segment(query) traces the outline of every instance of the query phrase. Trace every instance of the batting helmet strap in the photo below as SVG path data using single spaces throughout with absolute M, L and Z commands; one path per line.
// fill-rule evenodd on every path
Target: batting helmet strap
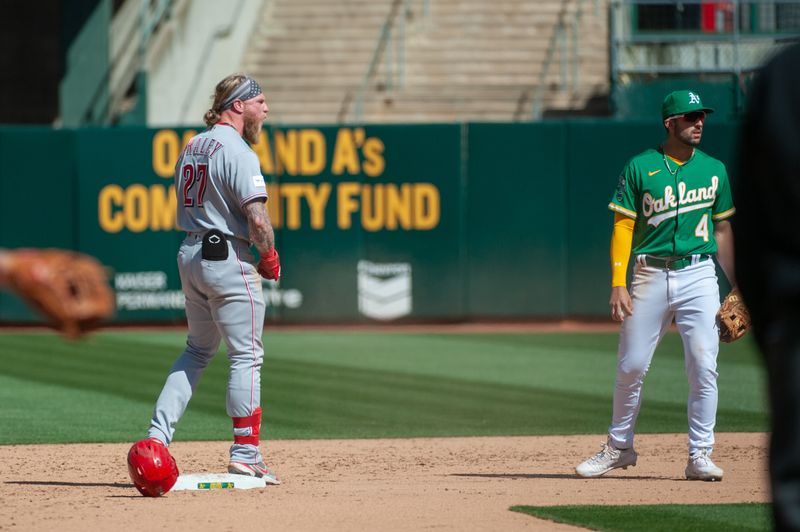
M 176 463 L 164 443 L 154 437 L 134 443 L 129 452 L 127 460 L 129 473 L 134 485 L 141 494 L 148 497 L 156 497 L 166 494 L 176 483 L 179 473 Z

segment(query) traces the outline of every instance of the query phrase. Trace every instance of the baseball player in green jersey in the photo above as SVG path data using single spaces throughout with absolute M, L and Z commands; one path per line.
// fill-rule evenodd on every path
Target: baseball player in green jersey
M 636 465 L 638 455 L 633 448 L 635 423 L 642 401 L 642 385 L 656 347 L 674 320 L 683 342 L 688 382 L 689 459 L 685 471 L 686 478 L 694 480 L 721 480 L 724 472 L 711 461 L 718 396 L 716 362 L 719 346 L 716 315 L 720 305 L 718 281 L 712 256 L 716 254 L 719 263 L 732 285 L 736 286 L 733 268 L 733 237 L 729 217 L 735 213 L 725 165 L 698 149 L 707 115 L 714 110 L 704 106 L 698 93 L 684 90 L 669 93 L 662 104 L 662 116 L 667 138 L 658 149 L 649 149 L 631 159 L 621 174 L 609 208 L 616 213 L 611 242 L 612 286 L 610 303 L 612 319 L 622 322 L 611 423 L 607 441 L 598 453 L 576 467 L 576 473 L 583 477 L 597 477 L 613 469 Z M 630 294 L 625 281 L 631 250 L 635 262 Z

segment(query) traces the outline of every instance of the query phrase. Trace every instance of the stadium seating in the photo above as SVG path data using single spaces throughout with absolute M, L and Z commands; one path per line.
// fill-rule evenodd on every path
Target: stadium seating
M 465 120 L 529 120 L 537 97 L 545 115 L 572 112 L 595 112 L 585 107 L 597 97 L 604 102 L 608 92 L 607 0 L 579 0 L 429 0 L 426 11 L 424 1 L 397 2 L 391 34 L 404 36 L 399 47 L 394 40 L 386 42 L 376 68 L 365 87 L 362 108 L 359 104 L 360 89 L 381 36 L 381 30 L 393 8 L 393 0 L 342 0 L 332 3 L 321 0 L 275 0 L 264 4 L 252 45 L 243 60 L 243 67 L 263 83 L 271 105 L 272 121 L 281 123 L 331 123 L 339 121 L 390 122 L 447 122 Z M 554 34 L 560 23 L 567 29 L 560 41 Z M 400 65 L 386 61 L 387 56 L 400 60 Z M 536 89 L 544 81 L 541 92 Z
M 253 43 L 243 58 L 243 69 L 253 75 L 263 84 L 271 109 L 271 122 L 312 123 L 332 123 L 338 121 L 342 102 L 360 83 L 366 71 L 381 28 L 391 7 L 391 0 L 344 0 L 333 2 L 322 0 L 276 0 L 265 3 L 253 37 Z

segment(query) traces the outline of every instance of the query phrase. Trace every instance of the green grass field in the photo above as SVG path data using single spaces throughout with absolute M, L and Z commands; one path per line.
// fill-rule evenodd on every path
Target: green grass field
M 770 506 L 766 504 L 744 503 L 745 504 L 652 505 L 610 506 L 558 506 L 540 507 L 522 506 L 512 507 L 512 510 L 559 522 L 607 532 L 637 532 L 644 530 L 651 532 L 696 532 L 765 531 L 773 529 Z
M 268 330 L 265 336 L 266 355 L 261 383 L 266 438 L 357 438 L 474 435 L 518 435 L 604 433 L 609 421 L 618 336 L 614 333 L 524 333 L 448 334 L 444 333 L 295 331 Z M 173 361 L 183 349 L 185 332 L 156 330 L 99 333 L 81 342 L 67 342 L 52 333 L 0 333 L 0 444 L 67 442 L 129 442 L 144 436 L 154 402 Z M 762 366 L 750 339 L 721 347 L 720 360 L 718 431 L 764 431 L 767 423 Z M 646 384 L 638 432 L 685 432 L 687 387 L 680 337 L 670 332 L 657 351 Z M 176 433 L 176 440 L 228 440 L 231 424 L 225 412 L 227 361 L 222 351 L 210 365 Z

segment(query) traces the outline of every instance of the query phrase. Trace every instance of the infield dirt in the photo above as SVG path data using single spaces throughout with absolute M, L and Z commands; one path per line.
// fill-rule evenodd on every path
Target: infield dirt
M 282 477 L 283 485 L 259 490 L 174 491 L 159 499 L 141 498 L 130 483 L 125 462 L 128 444 L 21 445 L 0 447 L 0 530 L 114 531 L 119 530 L 217 531 L 266 530 L 567 530 L 571 528 L 507 510 L 513 505 L 711 503 L 766 502 L 769 498 L 766 463 L 767 436 L 759 433 L 719 433 L 714 459 L 726 471 L 723 483 L 690 482 L 682 479 L 686 456 L 685 434 L 639 435 L 635 446 L 640 455 L 637 467 L 615 471 L 602 478 L 587 480 L 574 477 L 574 465 L 598 450 L 605 436 L 489 437 L 380 440 L 286 440 L 263 442 L 269 464 Z M 225 472 L 228 442 L 176 442 L 170 447 L 183 473 Z

